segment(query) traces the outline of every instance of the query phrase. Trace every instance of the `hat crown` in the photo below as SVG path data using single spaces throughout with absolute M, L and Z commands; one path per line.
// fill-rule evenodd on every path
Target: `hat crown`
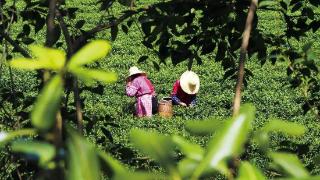
M 130 66 L 129 72 L 129 76 L 131 76 L 137 74 L 144 74 L 146 73 L 142 71 L 137 68 L 139 67 L 133 66 L 131 68 Z
M 181 75 L 180 80 L 180 84 L 182 88 L 182 90 L 188 94 L 196 94 L 198 92 L 200 85 L 200 81 L 198 75 L 192 71 L 186 71 Z

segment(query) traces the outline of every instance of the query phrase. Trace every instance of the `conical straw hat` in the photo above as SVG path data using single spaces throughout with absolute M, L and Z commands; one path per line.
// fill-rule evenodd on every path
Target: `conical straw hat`
M 195 94 L 199 91 L 200 85 L 200 81 L 198 75 L 192 71 L 186 71 L 181 75 L 180 80 L 180 85 L 183 91 L 187 93 L 188 94 Z
M 128 78 L 129 77 L 136 74 L 144 74 L 146 73 L 138 69 L 138 67 L 134 66 L 132 67 L 130 67 L 129 72 Z

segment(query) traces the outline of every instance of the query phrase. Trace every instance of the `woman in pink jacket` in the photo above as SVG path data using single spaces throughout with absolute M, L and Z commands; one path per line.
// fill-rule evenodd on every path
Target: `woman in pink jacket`
M 152 101 L 156 101 L 155 95 L 156 95 L 154 87 L 149 79 L 147 78 L 146 73 L 140 70 L 135 66 L 134 66 L 129 69 L 129 75 L 127 79 L 126 90 L 126 94 L 131 97 L 135 96 L 136 98 L 136 114 L 138 117 L 142 117 L 146 116 L 147 117 L 151 117 L 152 115 L 152 109 L 155 108 Z

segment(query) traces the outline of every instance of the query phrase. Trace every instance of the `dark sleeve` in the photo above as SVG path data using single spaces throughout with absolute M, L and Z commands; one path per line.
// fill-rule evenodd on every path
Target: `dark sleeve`
M 190 104 L 194 106 L 195 104 L 196 106 L 197 100 L 196 96 L 195 95 L 194 97 L 193 95 L 192 100 Z
M 172 97 L 172 100 L 173 104 L 179 104 L 181 102 L 179 98 L 175 95 L 170 96 Z

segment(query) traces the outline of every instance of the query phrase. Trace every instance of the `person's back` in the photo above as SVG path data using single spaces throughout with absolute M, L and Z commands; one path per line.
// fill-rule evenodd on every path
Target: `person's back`
M 155 92 L 154 87 L 149 79 L 144 75 L 141 75 L 137 77 L 132 80 L 132 85 L 138 88 L 137 91 L 137 92 L 136 96 L 140 96 L 145 94 L 149 94 L 154 95 Z
M 151 82 L 146 76 L 145 72 L 141 71 L 136 67 L 131 67 L 129 70 L 129 75 L 127 79 L 126 90 L 126 94 L 129 96 L 135 96 L 137 101 L 136 102 L 136 115 L 139 117 L 148 116 L 146 117 L 151 117 L 154 110 L 155 106 L 153 102 L 155 97 L 155 91 L 154 87 Z

